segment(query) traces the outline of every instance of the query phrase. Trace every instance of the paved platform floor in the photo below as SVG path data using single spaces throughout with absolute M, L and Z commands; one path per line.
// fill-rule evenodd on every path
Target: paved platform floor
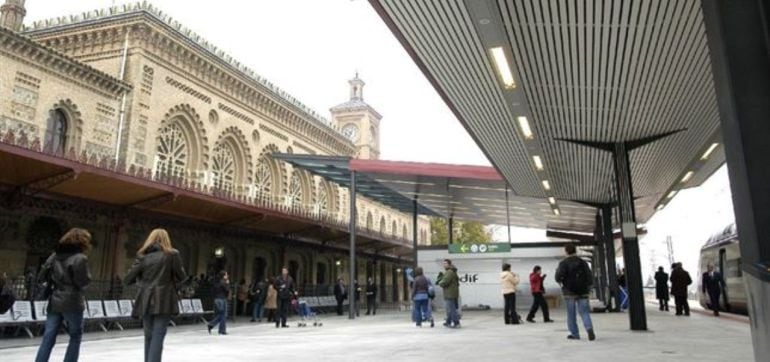
M 702 313 L 695 313 L 688 318 L 648 309 L 649 332 L 631 332 L 628 328 L 628 314 L 592 314 L 598 340 L 590 342 L 586 339 L 575 341 L 566 339 L 565 311 L 557 310 L 552 314 L 557 323 L 545 324 L 538 320 L 537 324 L 503 325 L 501 311 L 465 312 L 462 329 L 446 329 L 439 324 L 434 328 L 418 328 L 409 322 L 408 314 L 401 312 L 388 312 L 351 321 L 344 317 L 323 316 L 324 327 L 297 328 L 295 320 L 288 329 L 277 329 L 271 324 L 252 324 L 245 320 L 230 324 L 227 336 L 209 335 L 203 324 L 170 328 L 165 344 L 164 361 L 467 361 L 474 362 L 508 360 L 531 361 L 727 361 L 753 361 L 749 326 L 745 318 L 715 318 Z M 123 332 L 93 332 L 85 335 L 81 351 L 81 361 L 142 361 L 143 339 L 137 330 Z M 0 361 L 33 361 L 39 339 L 23 341 L 26 346 L 18 346 L 22 339 L 0 340 Z M 66 338 L 63 334 L 52 356 L 51 361 L 63 360 Z

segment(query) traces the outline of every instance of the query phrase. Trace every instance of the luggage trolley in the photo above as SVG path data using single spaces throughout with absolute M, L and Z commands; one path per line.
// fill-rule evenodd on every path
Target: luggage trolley
M 307 300 L 299 299 L 298 305 L 300 320 L 298 323 L 298 327 L 306 327 L 311 320 L 314 327 L 320 327 L 324 324 L 320 320 L 317 315 L 309 305 Z

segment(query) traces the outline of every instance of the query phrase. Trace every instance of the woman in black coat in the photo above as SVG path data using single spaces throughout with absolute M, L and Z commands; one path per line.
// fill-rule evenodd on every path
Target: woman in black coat
M 83 329 L 83 314 L 85 307 L 84 290 L 92 280 L 88 267 L 88 258 L 84 253 L 91 249 L 91 234 L 84 229 L 72 228 L 59 241 L 54 252 L 42 266 L 38 280 L 47 284 L 48 298 L 48 307 L 44 334 L 35 361 L 42 362 L 48 361 L 56 340 L 57 334 L 65 320 L 67 324 L 67 331 L 70 337 L 64 361 L 78 361 Z
M 182 265 L 182 261 L 178 251 L 172 248 L 168 233 L 163 229 L 155 229 L 151 233 L 139 251 L 133 265 L 123 281 L 127 285 L 137 284 L 139 286 L 132 314 L 133 318 L 141 318 L 143 323 L 145 338 L 145 361 L 158 362 L 162 359 L 163 344 L 168 324 L 172 316 L 179 314 L 178 301 L 178 287 L 187 277 Z
M 669 290 L 668 283 L 669 275 L 663 271 L 664 269 L 661 265 L 655 275 L 656 287 L 656 297 L 659 302 L 659 311 L 669 311 L 668 303 L 669 299 Z

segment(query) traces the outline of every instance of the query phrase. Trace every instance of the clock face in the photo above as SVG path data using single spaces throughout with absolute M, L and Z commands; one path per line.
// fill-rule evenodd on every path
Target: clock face
M 359 132 L 358 127 L 352 124 L 347 124 L 349 125 L 344 126 L 341 133 L 352 141 L 356 141 L 358 140 Z

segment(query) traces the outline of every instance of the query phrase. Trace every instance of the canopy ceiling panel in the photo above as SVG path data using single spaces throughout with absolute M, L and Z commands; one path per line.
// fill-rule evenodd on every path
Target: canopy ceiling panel
M 495 167 L 508 182 L 516 195 L 539 198 L 556 197 L 561 209 L 562 200 L 608 203 L 613 201 L 614 172 L 610 153 L 568 141 L 613 142 L 634 141 L 672 132 L 676 133 L 632 151 L 630 155 L 634 194 L 645 202 L 637 202 L 639 222 L 645 222 L 673 190 L 699 185 L 725 162 L 721 146 L 707 158 L 701 157 L 712 144 L 720 142 L 719 117 L 700 2 L 655 0 L 624 1 L 608 0 L 584 1 L 507 0 L 445 1 L 369 0 Z M 511 80 L 506 82 L 494 51 L 499 49 L 510 62 Z M 528 136 L 520 122 L 522 116 L 532 132 Z M 540 158 L 542 169 L 533 162 L 534 155 Z

